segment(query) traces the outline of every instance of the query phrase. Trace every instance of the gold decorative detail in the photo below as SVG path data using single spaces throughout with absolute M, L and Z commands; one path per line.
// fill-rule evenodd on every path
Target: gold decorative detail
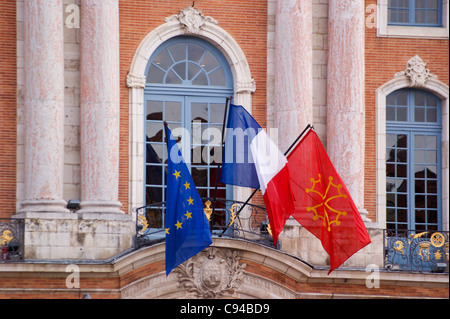
M 442 254 L 438 249 L 434 254 L 436 260 L 441 260 Z
M 394 250 L 399 251 L 397 252 L 401 252 L 402 256 L 404 254 L 404 250 L 402 250 L 406 247 L 404 247 L 404 243 L 401 241 L 396 241 L 393 246 Z M 396 245 L 398 246 L 395 246 Z
M 213 211 L 210 207 L 212 203 L 208 200 L 205 204 L 206 208 L 204 208 L 204 212 L 206 216 L 208 221 L 210 221 L 212 212 Z
M 229 226 L 233 225 L 235 221 L 236 217 L 236 208 L 240 205 L 236 204 L 233 204 L 230 209 L 229 208 L 231 214 L 230 217 L 230 221 L 228 225 Z
M 271 237 L 272 235 L 273 237 L 272 232 L 270 224 L 271 223 L 267 224 L 267 230 Z
M 422 261 L 429 261 L 429 257 L 430 253 L 429 250 L 431 243 L 427 241 L 423 241 L 425 242 L 420 242 L 419 244 L 420 250 L 419 248 L 419 253 L 418 253 L 421 257 Z
M 5 230 L 0 237 L 0 241 L 1 245 L 6 245 L 14 238 L 12 232 L 9 230 Z
M 413 239 L 420 238 L 424 236 L 424 235 L 428 233 L 429 232 L 421 232 L 423 233 L 413 234 L 409 235 L 414 238 L 411 239 Z
M 138 225 L 142 225 L 143 227 L 139 232 L 140 234 L 144 233 L 147 228 L 148 228 L 148 224 L 147 220 L 144 216 L 140 215 L 139 217 L 138 215 Z
M 449 261 L 449 245 L 448 241 L 445 245 L 445 249 L 447 262 Z
M 338 198 L 347 198 L 347 195 L 341 193 L 342 185 L 340 184 L 337 185 L 333 183 L 333 177 L 329 175 L 328 180 L 329 180 L 328 185 L 324 194 L 321 193 L 315 189 L 316 184 L 321 182 L 321 174 L 317 174 L 319 175 L 317 181 L 313 178 L 309 179 L 312 183 L 312 188 L 307 188 L 305 193 L 314 193 L 318 194 L 321 198 L 323 202 L 315 206 L 311 207 L 307 207 L 307 211 L 313 211 L 314 213 L 313 220 L 318 220 L 319 218 L 323 220 L 323 225 L 326 226 L 328 231 L 331 231 L 331 224 L 335 223 L 337 227 L 342 223 L 338 220 L 341 215 L 346 216 L 348 212 L 344 211 L 339 211 L 330 206 L 329 203 L 332 200 Z M 333 196 L 328 197 L 331 186 L 337 189 L 339 195 Z M 338 215 L 334 220 L 330 220 L 329 212 L 333 212 Z M 323 216 L 318 214 L 317 210 L 319 207 L 323 207 Z
M 438 248 L 443 246 L 445 243 L 445 239 L 444 235 L 438 232 L 436 232 L 431 235 L 430 240 L 432 245 Z

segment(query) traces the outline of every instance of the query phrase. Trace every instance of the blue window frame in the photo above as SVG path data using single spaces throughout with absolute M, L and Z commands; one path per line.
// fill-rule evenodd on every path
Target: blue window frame
M 413 89 L 403 89 L 394 92 L 387 97 L 386 110 L 386 179 L 387 211 L 386 221 L 388 230 L 404 230 L 408 229 L 421 230 L 439 230 L 442 225 L 441 158 L 441 101 L 435 96 L 424 91 Z
M 165 177 L 167 165 L 167 152 L 163 122 L 166 120 L 175 136 L 178 128 L 182 128 L 190 137 L 185 136 L 178 142 L 201 197 L 214 197 L 216 178 L 218 172 L 217 165 L 217 159 L 221 159 L 221 140 L 215 140 L 211 134 L 213 130 L 221 133 L 225 108 L 226 98 L 233 94 L 233 83 L 231 71 L 225 58 L 218 49 L 206 41 L 192 37 L 175 37 L 162 44 L 153 54 L 148 63 L 146 86 L 144 90 L 145 166 L 144 170 L 145 174 L 145 206 L 153 203 L 164 202 L 166 198 L 166 184 Z M 164 207 L 158 206 L 153 209 L 148 209 L 150 228 L 162 229 L 164 224 Z M 219 183 L 217 198 L 231 198 L 233 188 Z M 216 207 L 216 213 L 224 213 L 223 219 L 216 218 L 215 222 L 223 226 L 226 221 L 225 207 Z
M 443 8 L 442 0 L 389 0 L 388 5 L 388 24 L 391 25 L 417 26 L 442 27 L 442 6 Z

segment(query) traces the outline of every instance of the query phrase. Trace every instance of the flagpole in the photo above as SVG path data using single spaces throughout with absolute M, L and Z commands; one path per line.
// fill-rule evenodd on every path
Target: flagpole
M 294 141 L 286 151 L 285 150 L 284 156 L 287 156 L 290 152 L 300 140 L 309 129 L 314 129 L 314 127 L 310 124 L 308 124 L 305 128 L 300 134 Z M 238 217 L 240 213 L 243 209 L 249 202 L 259 189 L 255 189 L 252 193 L 247 199 L 241 207 L 236 213 L 236 217 Z M 228 229 L 230 225 L 228 225 L 222 232 L 220 236 L 222 236 Z
M 217 196 L 217 192 L 220 174 L 221 172 L 221 168 L 222 162 L 218 162 L 217 165 L 216 180 L 214 193 L 213 206 L 212 217 L 210 226 L 211 228 L 214 221 Z M 225 109 L 224 113 L 222 131 L 222 136 L 221 134 L 222 142 L 222 150 L 223 152 L 225 128 L 227 116 L 229 103 L 231 102 L 232 98 L 232 96 L 228 97 L 226 97 Z

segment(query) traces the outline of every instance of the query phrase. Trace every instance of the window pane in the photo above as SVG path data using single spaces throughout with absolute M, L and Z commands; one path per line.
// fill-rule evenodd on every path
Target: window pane
M 419 24 L 423 24 L 427 22 L 426 17 L 426 10 L 415 10 L 415 22 Z
M 427 6 L 427 0 L 416 0 L 415 3 L 415 7 L 418 8 L 426 8 Z
M 208 85 L 208 82 L 207 77 L 204 71 L 203 71 L 194 78 L 196 79 L 193 79 L 192 85 Z
M 414 102 L 415 106 L 425 106 L 425 95 L 423 93 L 419 92 L 414 92 Z
M 435 180 L 427 180 L 427 190 L 426 188 L 427 193 L 432 194 L 438 193 L 437 192 L 437 181 Z
M 163 124 L 161 123 L 147 123 L 146 128 L 146 138 L 147 142 L 163 142 Z
M 168 53 L 167 50 L 163 50 L 154 58 L 153 63 L 157 65 L 161 68 L 165 70 L 166 70 L 173 64 L 173 60 L 172 59 Z
M 203 55 L 205 51 L 205 49 L 199 45 L 190 43 L 189 45 L 188 43 L 188 59 L 191 61 L 199 62 L 200 59 Z
M 407 146 L 407 135 L 399 134 L 397 137 L 397 147 L 402 148 L 406 148 Z
M 407 92 L 401 92 L 396 95 L 397 99 L 397 105 L 403 106 L 407 106 L 408 105 L 407 102 Z
M 438 9 L 438 0 L 428 0 L 427 3 L 427 8 L 430 9 Z
M 437 208 L 437 196 L 435 195 L 428 195 L 427 198 L 427 208 Z
M 397 110 L 397 121 L 407 121 L 407 108 L 403 107 L 398 107 Z
M 387 107 L 386 112 L 386 120 L 389 121 L 395 121 L 395 108 L 393 107 Z
M 407 185 L 407 179 L 397 179 L 396 184 L 396 188 L 397 192 L 405 192 L 405 194 L 408 190 Z
M 181 122 L 181 103 L 179 102 L 165 102 L 165 119 L 166 121 L 170 121 Z
M 427 151 L 427 155 L 426 153 L 427 159 L 427 163 L 430 164 L 437 163 L 437 152 L 435 151 Z
M 415 148 L 425 148 L 425 136 L 421 135 L 416 135 L 415 138 Z
M 399 164 L 397 166 L 397 177 L 407 177 L 407 165 L 403 165 Z
M 425 181 L 424 180 L 420 180 L 416 179 L 415 182 L 415 193 L 425 193 L 425 187 L 424 189 L 425 183 Z
M 427 223 L 432 224 L 436 224 L 438 223 L 437 212 L 436 210 L 428 210 L 427 213 Z
M 398 2 L 398 6 L 401 8 L 409 8 L 409 0 L 399 0 Z
M 217 67 L 220 65 L 218 61 L 214 55 L 210 52 L 208 51 L 200 63 L 203 68 L 208 72 Z
M 420 108 L 416 107 L 415 110 L 415 119 L 413 119 L 417 122 L 424 122 L 425 120 L 425 110 L 424 108 Z
M 225 86 L 226 84 L 225 74 L 223 68 L 220 68 L 213 71 L 213 72 L 209 74 L 210 84 L 210 85 L 217 86 Z
M 147 101 L 147 114 L 146 119 L 149 120 L 157 120 L 162 121 L 163 107 L 163 103 L 160 101 Z
M 175 72 L 171 69 L 167 74 L 165 82 L 168 84 L 181 84 L 182 82 L 179 76 L 175 74 Z
M 202 123 L 208 123 L 208 104 L 206 103 L 192 103 L 191 106 L 191 121 L 199 121 Z
M 173 69 L 178 75 L 181 79 L 186 79 L 186 63 L 183 62 L 183 63 L 176 64 L 173 68 Z
M 409 206 L 407 204 L 407 195 L 405 194 L 398 194 L 397 197 L 397 207 L 405 207 Z
M 397 162 L 406 163 L 407 161 L 407 150 L 398 150 L 397 153 Z
M 398 10 L 398 22 L 401 23 L 408 23 L 409 21 L 409 10 L 405 10 L 402 9 Z
M 389 192 L 394 192 L 396 188 L 396 186 L 395 179 L 388 179 L 390 178 L 386 179 L 386 191 Z
M 421 150 L 416 150 L 415 153 L 415 158 L 414 156 L 415 163 L 426 163 L 425 158 L 425 151 Z
M 389 8 L 388 11 L 388 23 L 393 23 L 397 22 L 397 9 L 395 9 Z
M 437 24 L 439 23 L 438 16 L 439 12 L 436 10 L 428 10 L 427 13 L 427 23 L 430 24 Z
M 165 72 L 160 69 L 156 66 L 152 64 L 149 69 L 147 79 L 147 83 L 163 83 Z
M 176 62 L 187 59 L 186 58 L 186 44 L 184 43 L 177 43 L 168 47 L 168 49 L 175 62 Z
M 427 117 L 426 121 L 428 122 L 432 122 L 433 123 L 437 122 L 437 112 L 436 108 L 427 108 Z
M 398 209 L 397 212 L 397 222 L 407 223 L 405 222 L 409 221 L 407 219 L 407 210 L 405 209 Z
M 198 66 L 192 63 L 188 63 L 188 75 L 187 79 L 192 80 L 201 70 L 202 69 Z
M 215 104 L 217 103 L 211 103 L 210 106 L 210 122 L 213 123 L 223 124 L 225 107 L 225 103 L 221 103 Z
M 386 146 L 389 147 L 395 147 L 396 145 L 396 134 L 387 134 L 386 137 Z

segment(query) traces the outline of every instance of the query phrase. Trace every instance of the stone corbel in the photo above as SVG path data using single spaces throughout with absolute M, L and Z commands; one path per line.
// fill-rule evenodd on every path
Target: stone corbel
M 136 75 L 132 73 L 129 73 L 127 76 L 126 83 L 128 88 L 145 88 L 146 81 L 146 77 L 144 76 Z
M 165 17 L 165 22 L 178 21 L 182 25 L 182 29 L 185 35 L 199 34 L 201 29 L 207 22 L 212 23 L 217 25 L 219 23 L 215 19 L 209 16 L 204 16 L 201 10 L 193 8 L 192 6 L 189 6 L 179 11 L 179 13 L 166 18 Z
M 243 82 L 244 81 L 239 81 L 235 83 L 235 93 L 254 93 L 256 89 L 256 85 L 254 79 L 251 79 L 251 80 Z

